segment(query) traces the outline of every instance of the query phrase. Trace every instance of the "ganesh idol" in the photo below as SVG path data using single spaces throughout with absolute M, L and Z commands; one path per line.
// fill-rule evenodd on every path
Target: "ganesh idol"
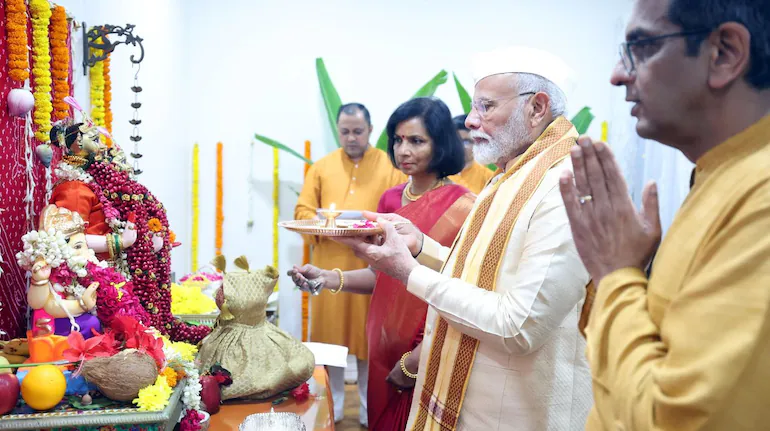
M 49 203 L 79 214 L 86 224 L 84 233 L 86 245 L 96 253 L 96 257 L 107 262 L 129 281 L 148 316 L 151 325 L 175 341 L 198 342 L 211 331 L 207 326 L 193 326 L 176 319 L 171 312 L 171 248 L 175 244 L 174 235 L 170 230 L 164 206 L 145 186 L 138 182 L 134 171 L 127 162 L 123 151 L 114 142 L 109 146 L 101 141 L 101 136 L 109 136 L 106 130 L 95 125 L 88 115 L 71 96 L 63 100 L 80 113 L 81 121 L 71 119 L 54 125 L 50 134 L 51 141 L 62 150 L 61 160 L 54 171 L 57 181 L 52 191 Z
M 134 245 L 137 238 L 133 214 L 129 214 L 126 221 L 115 220 L 119 214 L 108 214 L 111 208 L 107 196 L 97 195 L 88 183 L 93 179 L 85 171 L 106 151 L 100 140 L 101 131 L 87 120 L 85 122 L 68 125 L 64 123 L 56 124 L 50 132 L 51 141 L 56 143 L 63 149 L 62 161 L 56 171 L 59 182 L 53 187 L 50 203 L 79 213 L 87 223 L 86 236 L 88 247 L 96 252 L 100 259 L 114 261 L 119 260 L 125 250 Z M 153 251 L 157 253 L 163 245 L 163 240 L 157 234 L 152 237 Z
M 96 307 L 98 282 L 83 286 L 71 280 L 87 275 L 86 267 L 88 263 L 99 264 L 93 251 L 88 248 L 84 228 L 85 224 L 79 214 L 50 204 L 43 211 L 40 217 L 39 230 L 30 232 L 22 237 L 24 249 L 16 255 L 19 265 L 31 272 L 30 286 L 27 295 L 28 304 L 33 309 L 32 318 L 34 328 L 52 332 L 56 335 L 67 335 L 73 331 L 80 331 L 86 339 L 92 336 L 94 331 L 101 331 L 101 325 L 97 316 L 93 313 Z M 66 277 L 72 273 L 73 277 Z
M 22 237 L 24 249 L 16 255 L 19 265 L 30 272 L 30 282 L 27 298 L 28 304 L 32 310 L 32 335 L 52 334 L 66 336 L 73 332 L 80 332 L 86 340 L 101 331 L 102 327 L 109 327 L 116 317 L 129 316 L 144 324 L 149 324 L 149 316 L 134 293 L 132 283 L 105 262 L 99 261 L 92 249 L 88 248 L 84 222 L 78 213 L 49 204 L 41 213 L 39 230 L 30 232 Z

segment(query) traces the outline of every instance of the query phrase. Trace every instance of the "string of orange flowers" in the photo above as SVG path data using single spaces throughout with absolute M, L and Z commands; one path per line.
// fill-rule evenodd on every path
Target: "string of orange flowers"
M 308 336 L 309 312 L 309 292 L 303 292 L 302 295 L 302 340 L 309 341 Z M 305 242 L 303 248 L 303 265 L 310 263 L 310 245 Z M 304 144 L 304 156 L 306 159 L 311 160 L 311 142 L 307 139 Z M 304 167 L 304 177 L 306 177 L 311 165 L 305 162 Z
M 52 61 L 53 94 L 54 119 L 59 120 L 66 119 L 69 115 L 69 105 L 64 102 L 64 98 L 70 95 L 69 75 L 70 59 L 70 52 L 66 42 L 69 35 L 69 25 L 67 19 L 65 8 L 57 5 L 54 9 L 51 18 L 50 33 Z
M 215 245 L 216 255 L 222 255 L 223 237 L 223 225 L 224 221 L 223 208 L 223 146 L 222 142 L 218 142 L 217 145 L 216 168 L 216 209 L 215 232 Z
M 22 83 L 29 78 L 29 50 L 28 45 L 26 5 L 24 0 L 6 0 L 6 29 L 8 48 L 8 55 L 9 77 L 16 81 Z

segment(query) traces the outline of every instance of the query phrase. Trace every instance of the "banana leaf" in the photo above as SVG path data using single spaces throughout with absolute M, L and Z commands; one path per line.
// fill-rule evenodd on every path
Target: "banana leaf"
M 448 77 L 448 73 L 443 69 L 418 90 L 412 97 L 413 98 L 433 96 L 436 90 L 442 85 L 447 82 Z M 376 144 L 376 148 L 386 151 L 388 139 L 386 129 L 381 132 Z
M 472 106 L 471 97 L 467 91 L 460 82 L 455 74 L 453 73 L 454 80 L 462 107 L 465 114 L 469 114 L 471 110 Z
M 260 141 L 270 146 L 286 152 L 298 158 L 304 162 L 312 165 L 314 162 L 306 158 L 299 153 L 289 147 L 274 140 L 258 134 L 254 134 L 255 138 Z
M 584 107 L 575 115 L 571 121 L 576 128 L 579 134 L 585 134 L 595 117 L 591 112 L 589 107 Z
M 322 58 L 316 58 L 316 70 L 320 89 L 326 110 L 329 123 L 338 148 L 340 145 L 337 129 L 336 118 L 337 114 L 342 103 L 338 93 L 332 82 L 326 69 L 325 64 Z

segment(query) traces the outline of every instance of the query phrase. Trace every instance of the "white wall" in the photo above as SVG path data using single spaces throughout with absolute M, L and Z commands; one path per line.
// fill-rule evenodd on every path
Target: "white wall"
M 612 89 L 607 81 L 616 59 L 618 36 L 629 1 L 585 0 L 578 5 L 571 0 L 529 1 L 497 0 L 473 3 L 467 1 L 419 2 L 404 0 L 381 2 L 342 0 L 288 2 L 209 0 L 120 1 L 60 0 L 82 21 L 116 24 L 135 23 L 148 52 L 140 76 L 142 88 L 143 181 L 167 206 L 172 225 L 184 246 L 174 252 L 174 268 L 178 274 L 189 272 L 189 212 L 190 155 L 193 142 L 201 145 L 200 263 L 214 255 L 215 142 L 224 141 L 225 162 L 224 253 L 230 260 L 245 253 L 255 267 L 272 263 L 271 221 L 272 152 L 259 143 L 251 161 L 249 145 L 254 132 L 266 135 L 302 151 L 304 140 L 311 140 L 314 160 L 334 145 L 318 89 L 314 60 L 322 56 L 344 102 L 360 101 L 370 108 L 377 138 L 391 111 L 441 69 L 456 72 L 467 89 L 473 87 L 467 61 L 474 52 L 517 43 L 546 49 L 562 57 L 579 73 L 580 85 L 569 104 L 572 112 L 588 104 L 598 119 L 591 131 L 598 136 L 598 121 L 610 118 L 612 99 L 622 99 L 622 91 Z M 120 46 L 113 61 L 115 135 L 128 146 L 131 86 L 128 48 Z M 303 164 L 287 155 L 281 154 L 281 219 L 291 219 L 296 198 L 287 185 L 301 185 Z M 299 333 L 299 296 L 286 276 L 281 277 L 281 325 L 295 335 Z M 301 260 L 301 240 L 295 233 L 280 232 L 280 272 Z M 437 93 L 456 114 L 462 111 L 451 77 Z M 256 189 L 253 193 L 256 227 L 247 232 L 250 162 L 255 170 Z M 88 98 L 85 80 L 78 90 L 78 99 Z

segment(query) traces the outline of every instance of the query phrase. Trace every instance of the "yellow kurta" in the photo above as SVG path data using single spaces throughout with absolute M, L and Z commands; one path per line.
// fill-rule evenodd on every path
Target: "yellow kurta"
M 471 165 L 458 174 L 447 177 L 454 183 L 465 187 L 473 193 L 478 195 L 484 188 L 490 179 L 494 176 L 494 172 L 488 168 L 474 161 Z
M 312 164 L 308 172 L 295 209 L 295 218 L 299 220 L 313 219 L 317 208 L 328 208 L 333 202 L 337 209 L 376 211 L 380 197 L 388 189 L 406 181 L 407 177 L 393 167 L 387 153 L 371 147 L 359 163 L 353 163 L 341 148 Z M 361 359 L 368 359 L 365 331 L 370 295 L 351 294 L 343 292 L 334 295 L 325 290 L 320 295 L 311 297 L 310 337 L 312 341 L 348 346 L 350 353 Z M 350 248 L 324 238 L 305 237 L 313 247 L 311 263 L 320 268 L 329 270 L 338 268 L 344 271 L 366 268 L 367 264 L 356 258 Z
M 587 354 L 591 366 L 595 404 L 587 425 L 587 430 L 757 430 L 770 428 L 770 410 L 766 407 L 770 394 L 770 168 L 770 116 L 710 151 L 697 161 L 694 186 L 659 249 L 649 282 L 640 270 L 622 269 L 607 276 L 600 282 L 587 330 Z

